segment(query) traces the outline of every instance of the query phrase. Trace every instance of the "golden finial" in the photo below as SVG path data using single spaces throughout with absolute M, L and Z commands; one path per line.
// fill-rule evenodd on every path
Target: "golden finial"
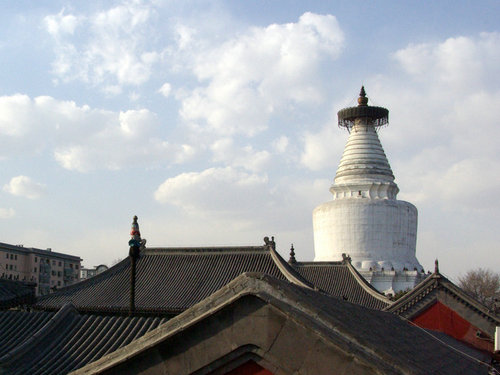
M 368 98 L 366 97 L 366 93 L 364 87 L 365 86 L 362 86 L 360 92 L 358 100 L 358 106 L 367 106 L 368 102 Z

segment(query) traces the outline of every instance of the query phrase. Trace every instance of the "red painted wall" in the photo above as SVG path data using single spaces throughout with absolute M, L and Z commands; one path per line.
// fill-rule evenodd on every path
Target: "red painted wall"
M 227 373 L 225 374 L 228 375 L 273 375 L 272 373 L 259 365 L 255 362 L 251 360 L 238 367 Z
M 476 336 L 476 331 L 481 331 L 483 337 L 490 337 L 486 333 L 480 330 L 455 312 L 455 311 L 438 301 L 433 305 L 418 316 L 412 319 L 415 324 L 421 327 L 443 332 L 461 341 L 463 341 L 473 346 L 478 349 L 493 352 L 494 348 L 493 342 L 487 340 L 481 339 Z

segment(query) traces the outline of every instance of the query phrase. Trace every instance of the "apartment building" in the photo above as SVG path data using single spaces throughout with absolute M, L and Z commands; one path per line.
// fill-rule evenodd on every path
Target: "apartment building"
M 108 268 L 107 266 L 103 264 L 100 265 L 93 268 L 84 268 L 83 266 L 80 270 L 80 280 L 84 280 L 95 276 L 109 269 Z
M 52 291 L 78 282 L 80 279 L 81 258 L 77 256 L 62 253 L 54 252 L 49 248 L 45 249 L 29 248 L 22 245 L 13 245 L 4 243 L 0 243 L 0 277 L 13 280 L 17 280 L 33 282 L 37 283 L 36 292 L 37 295 L 44 295 L 48 294 Z

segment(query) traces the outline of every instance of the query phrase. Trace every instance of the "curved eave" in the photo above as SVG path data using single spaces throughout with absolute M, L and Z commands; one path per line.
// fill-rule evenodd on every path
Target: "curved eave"
M 398 314 L 410 318 L 418 314 L 423 309 L 414 307 L 421 301 L 429 295 L 435 290 L 442 290 L 449 294 L 454 298 L 472 309 L 478 314 L 486 318 L 491 322 L 500 326 L 500 318 L 491 313 L 488 308 L 481 303 L 470 296 L 439 273 L 434 273 L 424 280 L 411 291 L 383 310 Z M 411 311 L 413 309 L 416 311 Z
M 393 302 L 389 298 L 382 294 L 364 279 L 361 275 L 349 261 L 346 262 L 347 267 L 351 273 L 356 279 L 361 287 L 369 294 L 376 299 L 389 305 L 390 306 Z
M 314 289 L 314 285 L 308 281 L 304 278 L 296 271 L 271 247 L 270 250 L 271 256 L 276 265 L 282 273 L 286 278 L 290 282 L 305 288 Z

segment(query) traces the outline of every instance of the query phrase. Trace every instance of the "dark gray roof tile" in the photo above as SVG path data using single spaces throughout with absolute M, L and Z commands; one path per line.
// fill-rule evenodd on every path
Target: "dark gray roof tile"
M 17 281 L 0 278 L 0 309 L 6 309 L 20 305 L 27 304 L 32 304 L 35 300 L 35 288 L 36 284 Z
M 0 312 L 0 371 L 13 375 L 30 374 L 34 375 L 65 374 L 100 358 L 128 344 L 148 332 L 167 320 L 166 318 L 150 317 L 132 317 L 114 316 L 82 315 L 71 305 L 66 305 L 56 313 L 48 312 L 32 312 L 8 311 Z M 5 330 L 1 328 L 8 325 L 12 326 L 13 330 Z
M 154 248 L 144 250 L 136 264 L 136 291 L 135 300 L 137 312 L 177 314 L 205 298 L 244 272 L 262 272 L 283 280 L 293 277 L 305 285 L 309 284 L 271 249 L 265 246 L 247 247 L 201 248 Z M 39 298 L 36 307 L 41 309 L 56 310 L 69 301 L 80 311 L 97 312 L 127 312 L 129 307 L 130 261 L 127 257 L 121 262 L 108 270 L 92 278 L 60 290 L 55 293 Z
M 390 305 L 391 301 L 375 289 L 347 262 L 340 261 L 338 262 L 297 262 L 292 265 L 296 271 L 318 288 L 332 296 L 338 297 L 353 303 L 374 309 L 380 310 Z

